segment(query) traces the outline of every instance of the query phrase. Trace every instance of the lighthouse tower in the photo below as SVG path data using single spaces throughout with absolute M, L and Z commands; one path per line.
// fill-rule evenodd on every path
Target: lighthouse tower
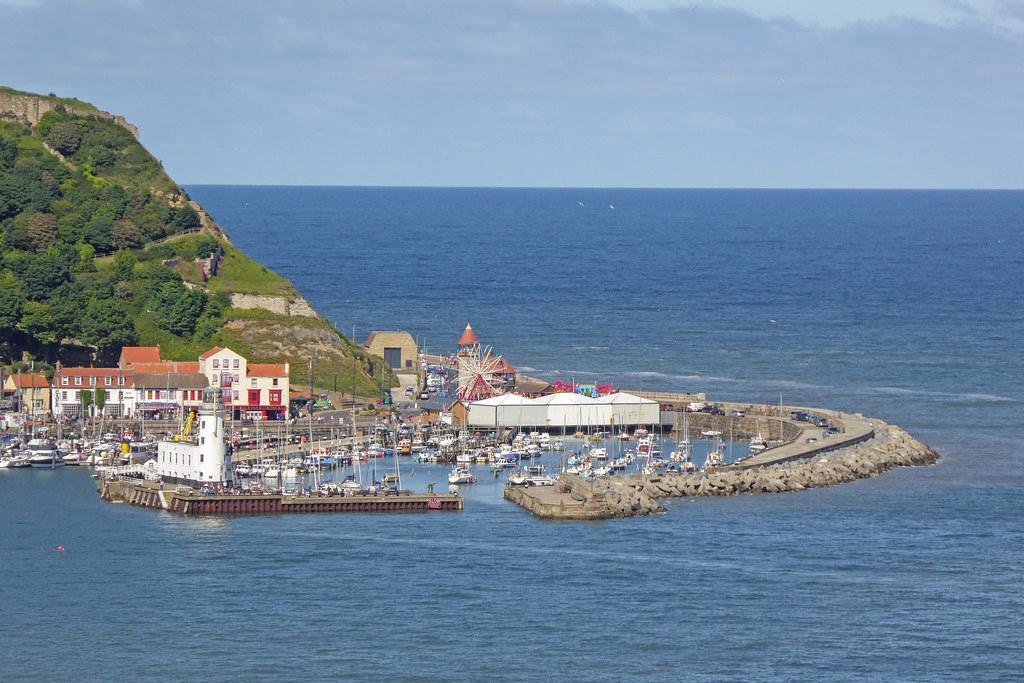
M 202 407 L 177 440 L 158 442 L 158 452 L 157 471 L 162 480 L 192 486 L 224 485 L 232 480 L 232 462 L 225 443 L 224 414 L 221 389 L 214 387 L 203 390 Z M 195 424 L 194 433 L 190 427 Z

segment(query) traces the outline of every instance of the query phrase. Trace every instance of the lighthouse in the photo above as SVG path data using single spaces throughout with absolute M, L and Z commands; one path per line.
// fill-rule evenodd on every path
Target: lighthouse
M 190 417 L 177 439 L 158 442 L 157 472 L 162 481 L 191 486 L 215 486 L 229 484 L 232 478 L 232 465 L 225 441 L 223 401 L 220 387 L 204 389 L 202 403 L 197 415 Z

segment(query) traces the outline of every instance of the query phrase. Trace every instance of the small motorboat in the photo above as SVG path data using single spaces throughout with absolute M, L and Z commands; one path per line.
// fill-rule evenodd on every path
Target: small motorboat
M 475 480 L 474 475 L 468 468 L 455 466 L 452 469 L 448 476 L 448 480 L 449 484 L 472 484 Z

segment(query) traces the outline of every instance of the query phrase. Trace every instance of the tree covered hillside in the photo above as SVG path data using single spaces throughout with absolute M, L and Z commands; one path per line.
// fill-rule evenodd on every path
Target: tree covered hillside
M 149 275 L 148 288 L 130 292 L 124 284 L 133 277 L 128 264 L 135 260 L 128 250 L 163 236 L 198 228 L 200 219 L 156 161 L 127 130 L 107 121 L 71 115 L 58 110 L 46 113 L 34 129 L 18 123 L 0 121 L 0 235 L 3 249 L 0 264 L 0 332 L 6 345 L 34 349 L 52 357 L 62 340 L 74 340 L 96 347 L 101 358 L 139 339 L 131 318 L 131 294 L 160 298 L 161 305 L 167 303 L 174 289 L 181 295 L 179 306 L 208 310 L 203 296 L 186 297 L 179 278 Z M 98 269 L 94 257 L 119 251 L 116 267 Z
M 231 308 L 233 292 L 298 299 L 291 284 L 233 247 L 216 228 L 202 229 L 202 220 L 185 195 L 127 129 L 98 116 L 74 114 L 60 107 L 41 116 L 36 126 L 0 118 L 0 362 L 15 362 L 25 353 L 48 365 L 55 362 L 113 364 L 123 344 L 159 344 L 165 359 L 192 360 L 212 345 L 228 345 L 258 362 L 291 361 L 293 380 L 305 383 L 308 358 L 312 355 L 321 373 L 318 384 L 356 372 L 359 387 L 368 393 L 373 385 L 374 361 L 322 320 Z

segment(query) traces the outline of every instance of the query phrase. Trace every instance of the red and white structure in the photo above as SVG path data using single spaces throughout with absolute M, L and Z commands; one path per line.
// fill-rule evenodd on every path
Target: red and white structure
M 53 410 L 55 417 L 89 417 L 103 414 L 109 417 L 141 417 L 149 419 L 174 419 L 199 408 L 203 404 L 204 391 L 210 387 L 220 388 L 225 412 L 235 419 L 281 420 L 287 418 L 289 403 L 289 365 L 252 363 L 231 349 L 215 347 L 203 354 L 198 361 L 167 361 L 160 359 L 159 347 L 124 347 L 117 368 L 68 368 L 59 366 L 52 382 Z
M 214 347 L 203 354 L 199 360 L 199 372 L 208 378 L 209 386 L 222 388 L 224 410 L 234 419 L 280 420 L 287 418 L 289 403 L 289 363 L 267 364 L 250 363 L 242 356 L 229 348 Z
M 482 347 L 471 325 L 468 323 L 459 340 L 456 358 L 458 387 L 456 398 L 462 402 L 471 402 L 484 399 L 510 391 L 515 382 L 515 369 L 500 356 L 494 355 L 490 346 Z

